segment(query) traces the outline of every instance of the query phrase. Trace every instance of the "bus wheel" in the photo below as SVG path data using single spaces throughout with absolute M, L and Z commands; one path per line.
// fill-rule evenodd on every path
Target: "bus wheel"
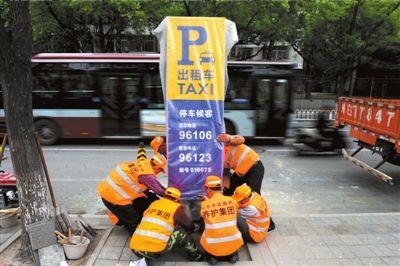
M 225 124 L 225 127 L 226 133 L 232 135 L 236 134 L 235 126 L 234 126 L 232 122 L 226 119 L 224 120 Z
M 34 125 L 35 127 L 35 131 L 38 133 L 41 144 L 46 145 L 51 145 L 57 142 L 59 134 L 58 135 L 58 130 L 57 126 L 53 121 L 46 119 L 42 119 L 35 121 Z

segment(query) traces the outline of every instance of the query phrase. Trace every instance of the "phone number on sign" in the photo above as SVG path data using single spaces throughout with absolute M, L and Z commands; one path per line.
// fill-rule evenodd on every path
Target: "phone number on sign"
M 212 131 L 185 131 L 181 130 L 180 132 L 179 130 L 179 139 L 182 140 L 211 140 L 213 137 Z
M 179 156 L 179 161 L 182 162 L 207 162 L 207 163 L 212 161 L 212 157 L 210 153 L 198 153 L 200 154 L 194 153 L 190 153 L 184 154 L 186 153 L 180 153 Z

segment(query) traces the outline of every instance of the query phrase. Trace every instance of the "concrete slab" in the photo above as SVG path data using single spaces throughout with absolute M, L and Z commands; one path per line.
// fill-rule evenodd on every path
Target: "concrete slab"
M 53 244 L 53 245 L 46 247 L 40 248 L 38 249 L 38 253 L 39 261 L 41 266 L 58 266 L 64 261 L 66 261 L 66 257 L 65 257 L 63 248 L 61 245 L 57 244 Z
M 30 240 L 31 244 L 33 250 L 36 250 L 53 245 L 57 243 L 57 239 L 54 233 L 55 229 L 55 222 L 54 218 L 52 219 L 48 219 L 28 225 L 26 227 Z

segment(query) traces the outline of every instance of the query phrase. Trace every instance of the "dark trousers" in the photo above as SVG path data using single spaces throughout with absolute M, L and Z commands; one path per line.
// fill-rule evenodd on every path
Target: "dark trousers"
M 228 195 L 229 196 L 233 195 L 234 192 L 236 188 L 237 187 L 245 183 L 254 191 L 261 195 L 261 187 L 265 169 L 261 161 L 259 160 L 252 166 L 244 176 L 240 176 L 235 173 L 233 173 L 230 177 L 230 184 L 229 188 L 224 190 L 224 195 Z
M 195 244 L 194 240 L 185 232 L 181 230 L 175 230 L 171 235 L 167 243 L 167 246 L 165 250 L 161 252 L 149 252 L 134 250 L 133 251 L 137 256 L 146 258 L 150 260 L 159 258 L 162 255 L 176 248 L 182 248 L 188 256 L 190 261 L 199 261 L 203 260 L 204 256 L 200 251 Z
M 247 223 L 245 219 L 240 216 L 238 216 L 237 221 L 237 226 L 242 235 L 242 238 L 246 241 L 244 242 L 251 243 L 255 243 L 255 242 L 252 238 L 249 232 L 249 228 Z
M 153 193 L 149 192 L 145 192 L 147 197 L 141 197 L 133 200 L 131 204 L 127 205 L 115 205 L 103 199 L 102 200 L 104 204 L 113 214 L 117 216 L 119 220 L 118 225 L 124 225 L 127 229 L 131 236 L 139 224 L 142 218 L 144 212 L 149 206 L 153 202 L 159 198 Z

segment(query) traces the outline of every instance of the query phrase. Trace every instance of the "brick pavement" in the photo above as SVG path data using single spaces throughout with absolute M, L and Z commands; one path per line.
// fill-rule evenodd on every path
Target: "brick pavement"
M 257 245 L 253 244 L 248 245 L 250 259 L 245 251 L 241 252 L 239 265 L 396 265 L 400 265 L 400 213 L 364 213 L 362 214 L 328 214 L 293 216 L 273 216 L 277 227 L 268 237 L 265 241 Z M 117 261 L 121 265 L 128 265 L 130 260 L 137 259 L 130 251 L 128 237 L 122 228 L 114 228 L 107 241 L 95 261 L 95 265 L 116 265 Z M 178 252 L 167 255 L 158 261 L 150 263 L 150 265 L 175 266 L 192 265 L 207 265 L 207 263 L 193 263 L 185 262 L 184 256 Z M 227 265 L 230 263 L 222 263 Z

